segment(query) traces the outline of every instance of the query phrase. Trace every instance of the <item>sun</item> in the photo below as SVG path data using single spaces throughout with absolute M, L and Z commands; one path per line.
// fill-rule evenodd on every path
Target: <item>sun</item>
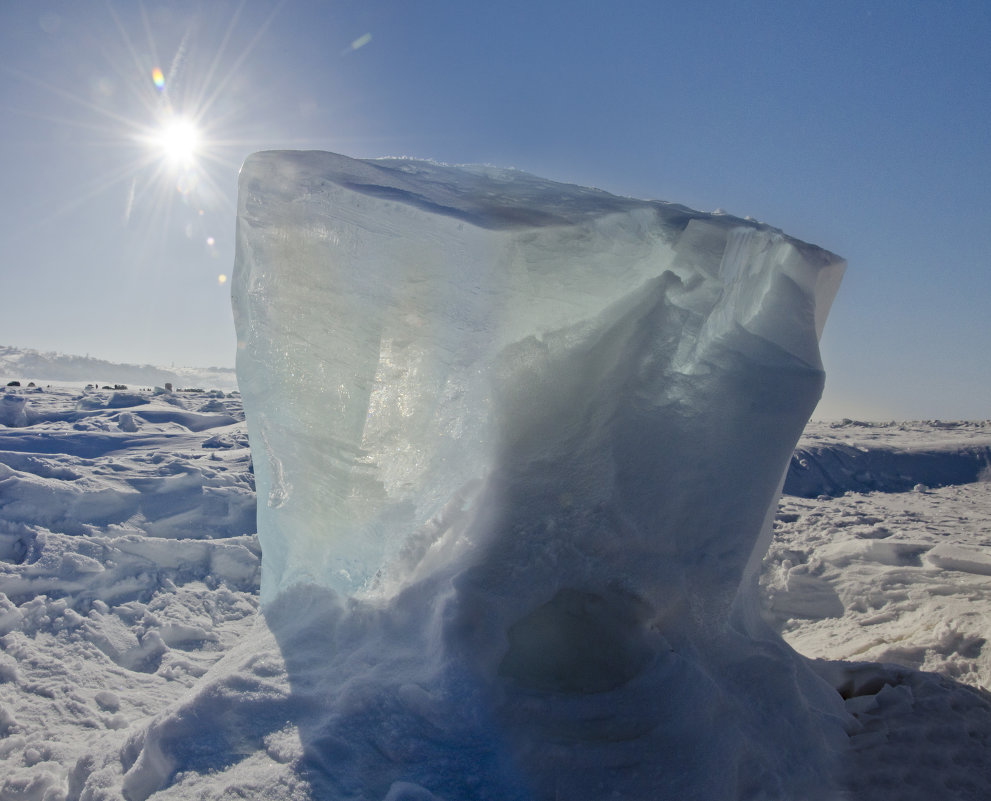
M 192 120 L 182 117 L 176 117 L 164 123 L 155 140 L 156 146 L 160 148 L 161 153 L 170 164 L 177 167 L 188 167 L 192 165 L 199 153 L 201 142 L 201 135 L 196 125 Z
M 76 109 L 77 115 L 52 116 L 51 123 L 77 125 L 83 131 L 76 141 L 113 149 L 114 158 L 91 162 L 108 166 L 77 194 L 48 215 L 54 217 L 79 206 L 95 195 L 115 190 L 125 224 L 152 224 L 160 235 L 180 229 L 187 238 L 200 237 L 212 255 L 216 250 L 203 219 L 208 213 L 230 206 L 231 176 L 235 175 L 245 152 L 259 149 L 260 141 L 243 126 L 250 124 L 252 108 L 231 85 L 242 77 L 241 67 L 288 0 L 277 0 L 256 31 L 242 29 L 243 0 L 231 15 L 226 3 L 199 4 L 217 10 L 211 14 L 163 16 L 161 30 L 151 26 L 145 3 L 121 3 L 108 0 L 105 7 L 120 39 L 109 38 L 101 48 L 101 65 L 84 92 L 73 86 L 49 83 L 26 74 L 20 76 L 31 85 L 45 90 Z M 171 59 L 161 60 L 158 34 L 175 49 Z M 0 75 L 6 77 L 10 70 L 0 63 Z M 132 30 L 140 30 L 146 37 L 132 35 Z

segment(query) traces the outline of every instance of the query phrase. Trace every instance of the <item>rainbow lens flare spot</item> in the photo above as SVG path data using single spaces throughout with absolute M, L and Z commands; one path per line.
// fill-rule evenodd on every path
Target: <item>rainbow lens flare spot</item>
M 163 90 L 165 85 L 165 80 L 164 75 L 160 68 L 157 67 L 152 70 L 152 79 L 154 84 L 159 91 Z

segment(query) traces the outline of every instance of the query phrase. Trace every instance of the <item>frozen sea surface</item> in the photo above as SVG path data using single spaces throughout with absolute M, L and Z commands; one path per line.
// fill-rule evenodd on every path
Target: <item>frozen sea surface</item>
M 0 799 L 235 798 L 326 799 L 306 752 L 308 713 L 293 696 L 281 651 L 257 613 L 259 553 L 254 535 L 253 477 L 239 397 L 217 392 L 165 393 L 20 387 L 6 389 L 1 402 L 18 413 L 0 434 Z M 829 451 L 860 454 L 860 463 L 831 471 L 833 487 L 813 498 L 784 495 L 761 579 L 766 617 L 833 684 L 851 715 L 848 755 L 841 768 L 848 799 L 985 799 L 991 796 L 991 701 L 983 688 L 991 685 L 991 557 L 991 486 L 983 473 L 964 483 L 952 472 L 942 481 L 931 473 L 930 454 L 958 453 L 964 459 L 991 444 L 991 423 L 810 424 L 795 459 Z M 398 763 L 404 759 L 405 732 L 388 726 L 391 705 L 420 712 L 420 727 L 442 730 L 448 721 L 430 719 L 434 703 L 412 682 L 382 707 L 381 749 Z M 864 489 L 864 459 L 894 451 L 916 455 L 899 464 L 907 490 Z M 394 782 L 388 800 L 431 798 L 410 782 Z M 321 743 L 324 754 L 346 753 L 349 743 Z M 347 778 L 342 775 L 337 793 L 350 798 Z

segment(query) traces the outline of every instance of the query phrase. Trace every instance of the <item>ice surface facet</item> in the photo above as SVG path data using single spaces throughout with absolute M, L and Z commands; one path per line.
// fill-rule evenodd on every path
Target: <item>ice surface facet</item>
M 755 482 L 769 487 L 754 506 L 762 516 L 791 447 L 818 398 L 822 377 L 816 341 L 842 270 L 840 259 L 762 225 L 664 203 L 639 201 L 487 167 L 449 167 L 407 160 L 358 161 L 323 152 L 269 152 L 251 156 L 241 171 L 234 300 L 239 337 L 238 378 L 248 411 L 260 497 L 259 531 L 265 551 L 264 598 L 299 580 L 328 585 L 348 593 L 363 589 L 391 561 L 434 536 L 445 509 L 466 504 L 480 482 L 496 473 L 536 471 L 568 515 L 611 503 L 622 509 L 651 553 L 672 544 L 714 556 L 694 525 L 669 525 L 682 509 L 713 514 L 712 493 L 739 516 L 733 497 L 751 497 Z M 708 526 L 704 539 L 716 537 L 740 559 L 750 554 L 754 525 L 726 541 L 725 522 Z
M 390 726 L 425 705 L 462 741 L 474 738 L 498 756 L 484 778 L 493 798 L 760 797 L 768 776 L 805 799 L 822 789 L 822 765 L 838 735 L 836 701 L 755 614 L 755 575 L 770 538 L 773 510 L 790 454 L 823 389 L 818 339 L 845 266 L 840 258 L 760 223 L 546 181 L 517 171 L 392 159 L 365 161 L 320 152 L 266 152 L 249 157 L 241 172 L 233 296 L 239 343 L 237 368 L 254 456 L 263 560 L 262 599 L 289 664 L 321 634 L 328 650 L 319 674 L 300 666 L 294 685 L 326 705 L 326 724 L 314 742 L 384 725 L 369 710 L 414 683 L 429 695 L 389 715 Z M 415 781 L 440 797 L 485 797 L 460 772 L 437 774 L 435 752 L 400 772 L 375 763 L 382 744 L 353 759 L 370 782 Z M 344 683 L 348 688 L 348 714 L 333 705 Z M 375 680 L 353 671 L 377 663 Z M 368 707 L 353 700 L 360 684 Z

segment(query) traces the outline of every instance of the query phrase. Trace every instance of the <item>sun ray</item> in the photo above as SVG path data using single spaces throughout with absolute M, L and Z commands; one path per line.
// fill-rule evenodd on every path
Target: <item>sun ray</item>
M 26 82 L 46 90 L 71 103 L 97 113 L 133 130 L 140 130 L 141 126 L 131 118 L 111 111 L 92 102 L 84 99 L 55 85 L 14 69 L 0 65 L 0 71 L 7 72 Z
M 150 21 L 148 17 L 146 6 L 144 2 L 138 2 L 142 24 L 149 53 L 154 64 L 161 65 L 162 61 L 159 55 L 157 45 L 153 36 Z M 161 92 L 168 86 L 172 76 L 170 75 L 166 79 L 163 75 L 162 87 L 157 87 Z
M 117 145 L 120 135 L 119 130 L 106 125 L 82 121 L 66 117 L 61 117 L 14 107 L 4 107 L 4 111 L 8 113 L 39 120 L 56 125 L 60 125 L 71 128 L 95 132 L 105 135 Z
M 136 50 L 133 43 L 124 26 L 112 5 L 108 2 L 107 7 L 120 35 L 122 41 L 132 60 L 135 75 L 145 75 L 148 68 L 143 62 Z M 140 90 L 141 84 L 130 81 L 126 84 L 131 92 L 150 113 L 154 114 L 156 110 L 155 103 L 148 100 L 147 94 Z M 128 74 L 125 69 L 116 68 L 120 74 Z M 157 65 L 157 55 L 153 54 L 154 61 Z
M 198 108 L 204 108 L 204 97 L 206 89 L 211 85 L 217 69 L 223 57 L 234 30 L 244 8 L 247 0 L 242 0 L 231 16 L 221 41 L 215 52 L 201 85 L 203 92 L 195 96 L 194 105 Z
M 175 54 L 170 63 L 168 75 L 166 76 L 164 86 L 164 92 L 169 103 L 171 104 L 173 100 L 173 96 L 167 92 L 175 83 L 178 77 L 184 61 L 188 42 L 191 32 L 191 28 L 187 27 L 180 42 Z
M 116 185 L 134 176 L 136 172 L 148 166 L 147 158 L 141 158 L 124 163 L 111 173 L 102 175 L 98 178 L 84 184 L 69 198 L 54 206 L 45 204 L 45 214 L 32 214 L 33 222 L 13 234 L 14 238 L 25 238 L 31 236 L 45 225 L 55 221 Z M 28 209 L 41 208 L 40 203 Z
M 134 205 L 136 186 L 136 177 L 132 176 L 124 212 L 124 222 L 126 223 L 130 221 L 131 215 Z
M 207 99 L 202 105 L 203 110 L 211 108 L 218 97 L 226 90 L 229 83 L 238 72 L 243 63 L 258 43 L 279 12 L 288 0 L 281 0 L 268 16 L 254 36 L 243 50 L 235 61 L 225 77 L 221 80 Z

